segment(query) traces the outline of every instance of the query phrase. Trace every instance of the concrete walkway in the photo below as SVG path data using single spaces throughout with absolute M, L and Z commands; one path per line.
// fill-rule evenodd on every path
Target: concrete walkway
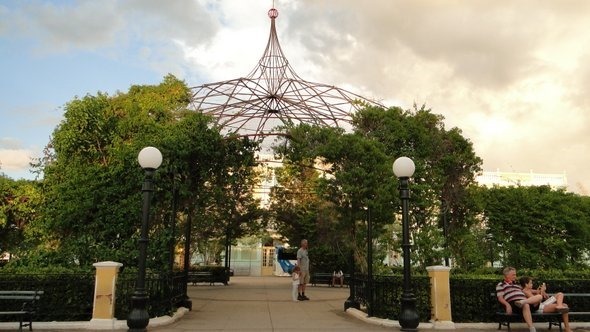
M 333 288 L 325 286 L 308 287 L 306 294 L 311 301 L 293 302 L 290 296 L 290 277 L 231 277 L 230 286 L 201 284 L 189 287 L 189 294 L 193 304 L 192 312 L 182 308 L 172 317 L 161 317 L 151 320 L 147 330 L 162 332 L 195 331 L 257 331 L 261 332 L 304 331 L 399 331 L 399 325 L 397 321 L 369 318 L 361 311 L 353 310 L 344 311 L 344 301 L 349 297 L 349 288 Z M 98 322 L 33 322 L 33 331 L 103 331 L 108 330 L 127 331 L 126 320 L 111 320 Z M 431 323 L 421 323 L 418 328 L 421 331 L 443 332 L 458 331 L 497 331 L 497 324 L 486 323 L 468 324 L 454 324 L 455 329 L 436 329 Z M 580 323 L 571 325 L 577 332 L 590 331 L 590 323 Z M 0 323 L 0 330 L 16 330 L 19 324 L 8 323 Z M 513 324 L 513 332 L 527 332 L 528 328 L 523 324 Z M 535 323 L 538 332 L 547 330 L 547 323 Z

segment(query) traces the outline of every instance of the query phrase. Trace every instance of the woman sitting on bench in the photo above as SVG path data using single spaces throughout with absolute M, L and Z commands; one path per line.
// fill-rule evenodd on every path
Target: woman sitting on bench
M 563 301 L 564 295 L 560 292 L 555 294 L 555 296 L 549 296 L 546 292 L 546 284 L 542 283 L 537 290 L 533 289 L 533 279 L 527 276 L 520 278 L 519 282 L 523 289 L 523 291 L 528 298 L 536 297 L 539 300 L 535 303 L 530 304 L 531 312 L 550 313 L 555 313 L 557 312 L 562 313 L 562 319 L 565 328 L 565 332 L 570 332 L 572 331 L 569 326 L 569 307 Z
M 334 271 L 332 277 L 332 285 L 330 286 L 334 287 L 337 281 L 339 282 L 341 288 L 343 287 L 344 277 L 344 275 L 342 271 L 340 270 L 338 271 Z

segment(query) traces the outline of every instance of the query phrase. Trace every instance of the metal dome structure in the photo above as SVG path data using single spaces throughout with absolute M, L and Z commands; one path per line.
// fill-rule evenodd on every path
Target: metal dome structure
M 266 48 L 256 67 L 245 77 L 219 82 L 205 84 L 191 88 L 193 93 L 190 105 L 193 109 L 212 116 L 225 134 L 234 133 L 259 138 L 270 135 L 279 135 L 278 126 L 289 124 L 304 123 L 325 126 L 345 127 L 351 122 L 351 114 L 365 105 L 380 105 L 359 95 L 331 85 L 307 81 L 299 77 L 290 65 L 280 46 L 275 27 L 275 22 L 279 11 L 273 8 L 268 11 L 268 15 L 271 20 L 270 34 Z

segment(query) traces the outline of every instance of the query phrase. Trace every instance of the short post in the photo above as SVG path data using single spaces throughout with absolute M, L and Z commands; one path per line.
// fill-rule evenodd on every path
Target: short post
M 426 267 L 429 276 L 431 289 L 431 321 L 434 325 L 434 329 L 454 329 L 455 326 L 452 320 L 449 277 L 450 273 L 450 267 L 438 265 L 440 266 L 430 266 Z
M 114 322 L 114 314 L 116 298 L 115 293 L 118 273 L 123 264 L 111 261 L 94 263 L 93 265 L 96 269 L 96 273 L 94 297 L 93 312 L 91 322 L 93 326 L 98 325 L 103 325 L 107 327 L 112 326 Z

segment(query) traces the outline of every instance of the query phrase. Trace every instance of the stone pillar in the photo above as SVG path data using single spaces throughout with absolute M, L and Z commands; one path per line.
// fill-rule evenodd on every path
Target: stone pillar
M 430 279 L 431 291 L 431 304 L 432 308 L 431 313 L 431 321 L 435 329 L 455 329 L 451 313 L 450 288 L 449 278 L 450 272 L 450 267 L 442 266 L 430 266 L 426 268 Z
M 114 319 L 115 297 L 116 280 L 120 268 L 123 264 L 117 262 L 107 261 L 93 264 L 96 269 L 96 273 L 94 299 L 92 322 L 101 324 L 112 324 Z

